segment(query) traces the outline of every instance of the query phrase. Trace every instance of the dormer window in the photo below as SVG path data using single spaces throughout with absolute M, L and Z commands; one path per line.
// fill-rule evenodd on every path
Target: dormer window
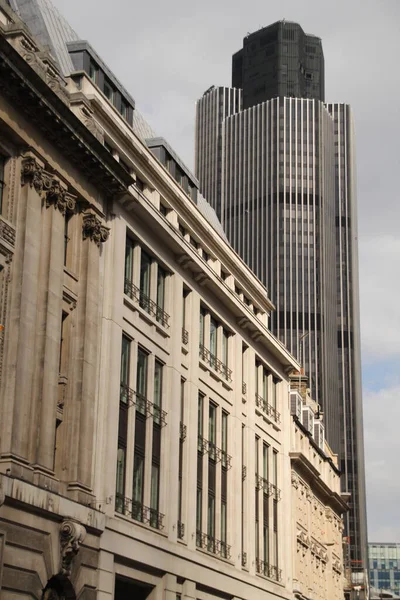
M 104 78 L 104 81 L 103 92 L 107 99 L 112 103 L 113 103 L 114 99 L 114 90 L 110 81 L 106 78 Z
M 94 61 L 90 60 L 89 69 L 89 75 L 92 81 L 97 85 L 98 85 L 99 75 L 99 71 L 98 67 Z

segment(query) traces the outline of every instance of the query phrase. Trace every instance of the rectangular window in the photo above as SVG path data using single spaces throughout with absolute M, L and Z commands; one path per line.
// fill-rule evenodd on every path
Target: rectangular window
M 137 372 L 136 385 L 137 407 L 137 411 L 145 415 L 146 413 L 147 382 L 148 362 L 148 354 L 138 347 L 137 362 Z
M 216 441 L 216 415 L 217 409 L 216 405 L 215 405 L 210 402 L 209 405 L 209 425 L 208 438 L 209 442 L 215 445 Z
M 228 350 L 229 336 L 229 332 L 225 329 L 223 327 L 222 332 L 222 361 L 225 366 L 228 366 Z
M 211 317 L 210 322 L 210 347 L 209 347 L 211 354 L 215 357 L 216 357 L 217 351 L 217 329 L 218 325 L 216 321 Z
M 126 238 L 125 257 L 125 271 L 124 276 L 125 280 L 125 284 L 131 284 L 133 280 L 134 248 L 134 244 L 133 240 L 128 237 Z
M 122 98 L 121 99 L 121 107 L 120 111 L 122 116 L 125 120 L 128 120 L 129 112 L 129 106 L 126 101 Z
M 162 311 L 164 310 L 165 292 L 166 273 L 164 269 L 158 265 L 157 272 L 157 294 L 156 303 L 158 308 Z M 162 321 L 162 314 L 159 314 L 159 311 L 157 311 L 157 321 Z
M 92 60 L 90 60 L 89 69 L 89 76 L 92 81 L 97 85 L 98 83 L 98 76 L 99 72 L 98 67 Z
M 278 568 L 279 564 L 278 563 L 278 499 L 277 494 L 273 499 L 273 535 L 274 549 L 273 547 L 274 555 L 274 565 Z M 277 487 L 278 479 L 278 453 L 275 449 L 273 452 L 273 471 L 272 475 L 273 479 L 273 484 Z
M 121 386 L 120 397 L 121 402 L 127 403 L 128 401 L 129 384 L 130 354 L 131 341 L 127 336 L 123 335 L 122 337 L 121 358 L 121 365 L 120 382 Z
M 138 520 L 142 520 L 141 515 L 141 510 L 143 503 L 144 479 L 144 457 L 136 451 L 134 459 L 133 482 L 132 501 L 132 512 L 136 509 L 134 518 Z
M 204 400 L 204 396 L 200 393 L 199 392 L 198 399 L 198 437 L 203 437 L 203 418 Z
M 200 339 L 199 343 L 204 346 L 205 336 L 205 312 L 204 308 L 201 307 L 200 312 Z
M 148 312 L 150 308 L 149 304 L 150 290 L 151 260 L 151 257 L 144 251 L 142 249 L 141 254 L 140 277 L 140 306 Z
M 107 99 L 112 103 L 113 103 L 114 98 L 114 94 L 115 92 L 111 83 L 107 78 L 104 78 L 104 81 L 103 92 Z
M 162 404 L 162 382 L 163 364 L 156 360 L 155 363 L 154 386 L 154 400 L 153 404 L 154 422 L 160 425 L 161 412 Z

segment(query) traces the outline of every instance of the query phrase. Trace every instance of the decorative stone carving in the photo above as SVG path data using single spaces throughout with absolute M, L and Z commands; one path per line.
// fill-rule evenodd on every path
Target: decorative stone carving
M 299 480 L 296 474 L 292 472 L 291 479 L 292 486 L 296 489 L 298 489 L 299 485 Z
M 80 523 L 72 519 L 65 519 L 60 526 L 60 535 L 61 557 L 60 573 L 70 578 L 72 567 L 72 561 L 77 554 L 86 535 L 86 528 Z
M 83 215 L 83 240 L 88 238 L 96 243 L 96 245 L 100 246 L 100 243 L 104 243 L 108 239 L 110 231 L 95 214 L 91 213 L 87 213 Z
M 23 160 L 21 176 L 23 186 L 26 182 L 39 193 L 45 202 L 46 207 L 53 205 L 64 215 L 68 212 L 74 212 L 76 205 L 76 197 L 68 193 L 66 189 L 61 184 L 60 180 L 44 170 L 33 157 L 28 157 Z
M 0 217 L 0 238 L 7 242 L 10 246 L 14 247 L 15 245 L 15 229 L 7 223 Z

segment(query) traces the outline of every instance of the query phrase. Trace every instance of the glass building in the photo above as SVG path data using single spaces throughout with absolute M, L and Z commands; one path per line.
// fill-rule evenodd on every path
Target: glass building
M 384 590 L 400 596 L 400 543 L 369 543 L 368 548 L 369 572 L 371 585 L 378 590 Z
M 361 376 L 358 276 L 357 215 L 354 126 L 351 109 L 348 105 L 324 103 L 324 62 L 321 39 L 303 32 L 299 25 L 283 20 L 244 38 L 243 48 L 232 57 L 232 88 L 211 87 L 196 104 L 196 144 L 195 173 L 200 183 L 200 190 L 216 211 L 231 243 L 268 289 L 276 308 L 271 317 L 271 329 L 300 361 L 309 379 L 309 386 L 324 412 L 328 442 L 339 458 L 342 475 L 342 491 L 351 494 L 349 513 L 345 516 L 346 534 L 350 544 L 350 565 L 354 574 L 353 581 L 363 580 L 367 570 L 367 537 Z

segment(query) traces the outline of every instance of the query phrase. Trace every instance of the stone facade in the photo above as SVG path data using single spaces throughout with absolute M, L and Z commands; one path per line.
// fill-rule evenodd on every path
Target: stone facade
M 66 80 L 16 15 L 0 0 L 0 157 L 3 173 L 0 219 L 0 586 L 2 598 L 121 599 L 126 597 L 210 600 L 214 598 L 292 598 L 298 565 L 294 558 L 298 542 L 286 517 L 293 509 L 291 476 L 295 474 L 320 499 L 297 457 L 286 460 L 293 447 L 289 402 L 290 373 L 300 367 L 267 328 L 271 305 L 266 290 L 86 75 Z M 299 516 L 298 521 L 322 553 L 323 540 L 318 532 L 309 531 Z
M 311 599 L 320 600 L 338 600 L 344 598 L 344 590 L 348 587 L 346 579 L 348 575 L 343 556 L 343 514 L 348 510 L 346 500 L 340 493 L 340 474 L 337 464 L 337 455 L 334 455 L 325 441 L 316 439 L 305 426 L 306 420 L 294 416 L 291 427 L 291 452 L 292 515 L 293 539 L 296 546 L 293 555 L 293 587 L 295 597 L 301 600 Z M 296 396 L 306 410 L 310 409 L 313 416 L 312 428 L 322 425 L 322 416 L 316 403 L 310 398 L 309 392 L 304 385 L 292 378 L 292 414 Z

